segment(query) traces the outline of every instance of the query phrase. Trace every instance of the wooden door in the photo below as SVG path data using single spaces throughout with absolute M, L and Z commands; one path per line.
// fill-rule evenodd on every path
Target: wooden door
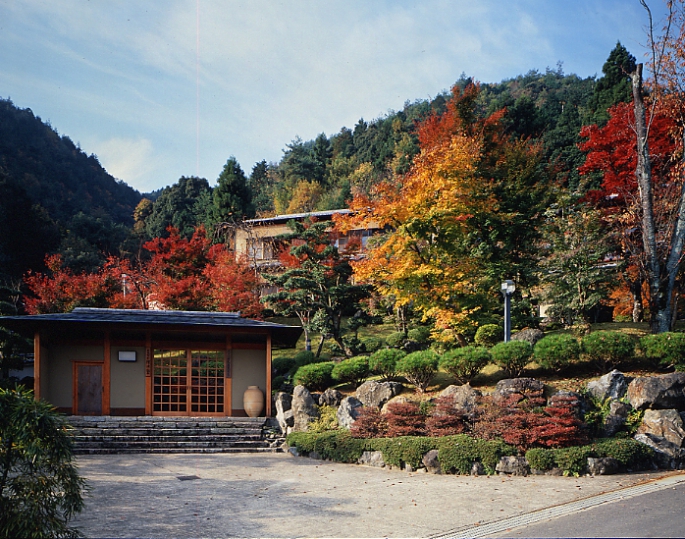
M 102 370 L 102 364 L 84 363 L 77 363 L 75 366 L 75 403 L 74 410 L 77 415 L 102 415 L 102 395 L 103 391 Z

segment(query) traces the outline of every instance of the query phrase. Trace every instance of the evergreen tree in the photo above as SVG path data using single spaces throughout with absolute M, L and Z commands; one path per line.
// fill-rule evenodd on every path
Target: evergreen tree
M 254 208 L 251 195 L 246 176 L 235 157 L 230 157 L 224 166 L 212 194 L 213 212 L 213 223 L 228 222 L 236 222 L 254 216 Z
M 593 113 L 590 123 L 594 123 L 601 127 L 606 124 L 610 116 L 608 111 L 612 106 L 621 102 L 630 102 L 632 98 L 631 74 L 636 70 L 636 59 L 619 41 L 617 44 L 610 54 L 602 69 L 603 75 L 597 82 L 594 93 L 588 104 L 590 109 Z

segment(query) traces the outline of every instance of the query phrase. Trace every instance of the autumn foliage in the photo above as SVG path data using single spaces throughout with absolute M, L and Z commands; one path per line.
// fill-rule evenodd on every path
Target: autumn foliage
M 244 316 L 259 317 L 261 310 L 257 290 L 258 281 L 254 271 L 246 261 L 235 260 L 234 253 L 230 252 L 221 244 L 212 245 L 203 228 L 197 228 L 191 238 L 183 238 L 175 228 L 169 228 L 168 238 L 157 238 L 142 245 L 149 255 L 147 260 L 134 265 L 129 260 L 110 257 L 98 272 L 77 274 L 63 267 L 60 256 L 52 256 L 45 259 L 50 274 L 29 273 L 24 279 L 31 293 L 24 300 L 26 310 L 31 314 L 67 312 L 78 306 L 121 308 L 230 311 L 240 311 Z

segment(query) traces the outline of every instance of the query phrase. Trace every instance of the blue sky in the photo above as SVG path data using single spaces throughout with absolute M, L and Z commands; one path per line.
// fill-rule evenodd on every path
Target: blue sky
M 564 72 L 586 77 L 601 73 L 601 67 L 618 40 L 642 62 L 647 18 L 638 0 L 197 0 L 0 0 L 0 98 L 10 98 L 20 108 L 29 108 L 89 154 L 95 153 L 107 171 L 143 192 L 170 185 L 183 175 L 199 175 L 214 183 L 227 159 L 234 155 L 248 175 L 257 160 L 279 161 L 286 144 L 298 136 L 307 141 L 322 132 L 331 135 L 363 118 L 369 120 L 401 108 L 405 102 L 428 98 L 448 89 L 463 73 L 483 82 L 497 82 L 535 69 L 543 71 L 562 62 Z M 657 20 L 664 12 L 662 0 L 649 0 Z

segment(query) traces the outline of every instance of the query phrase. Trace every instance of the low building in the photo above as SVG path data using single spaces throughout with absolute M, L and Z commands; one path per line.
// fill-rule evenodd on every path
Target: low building
M 331 222 L 336 215 L 349 215 L 353 211 L 348 209 L 333 210 L 282 215 L 266 218 L 245 220 L 235 229 L 234 244 L 236 255 L 245 257 L 257 267 L 274 266 L 280 265 L 278 258 L 281 251 L 284 247 L 278 237 L 289 232 L 288 223 L 293 220 L 302 221 L 309 219 L 320 222 Z M 352 258 L 358 258 L 364 255 L 369 238 L 381 231 L 377 226 L 354 228 L 343 234 L 330 228 L 331 243 L 335 245 L 341 253 Z
M 302 328 L 242 318 L 236 313 L 133 310 L 78 308 L 69 313 L 0 317 L 0 325 L 34 340 L 34 395 L 51 403 L 61 412 L 78 415 L 240 416 L 244 416 L 243 395 L 248 386 L 259 386 L 266 396 L 262 415 L 271 415 L 271 356 L 273 347 L 294 347 L 302 332 Z

